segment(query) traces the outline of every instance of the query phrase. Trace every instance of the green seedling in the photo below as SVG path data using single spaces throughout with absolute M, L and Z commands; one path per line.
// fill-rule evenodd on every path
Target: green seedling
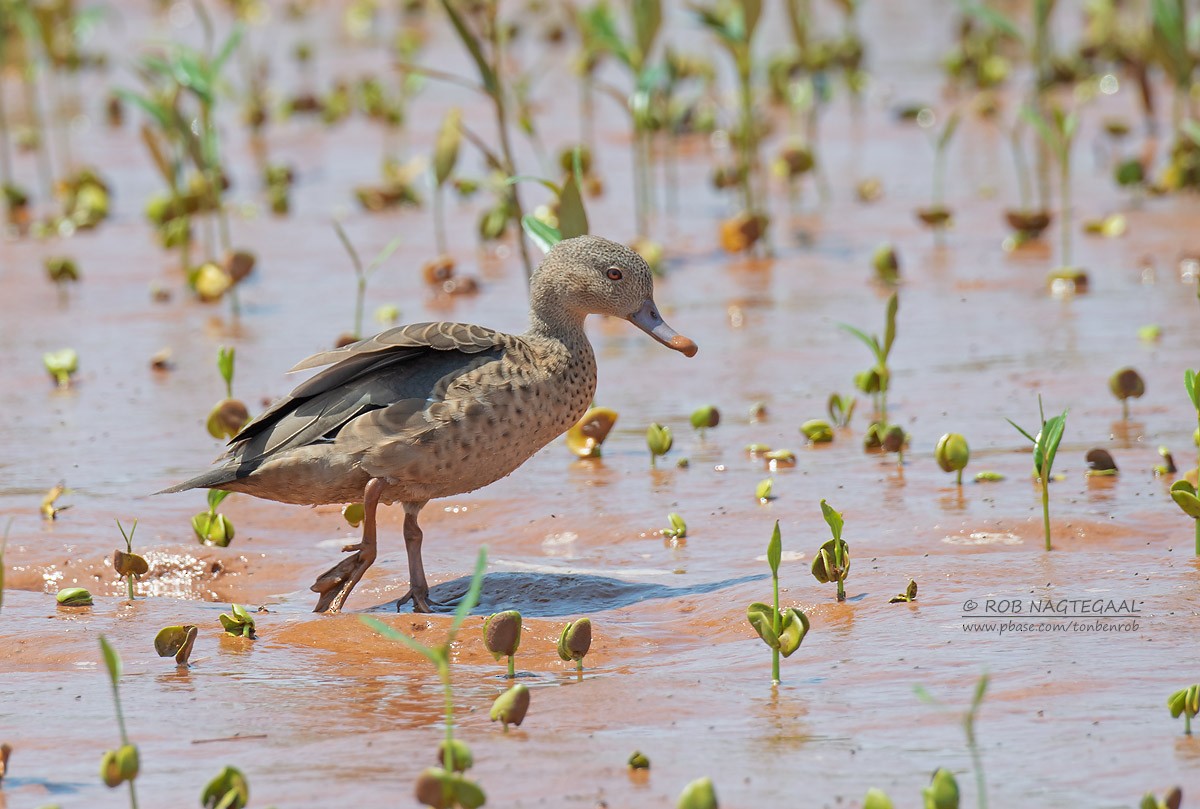
M 974 478 L 976 482 L 982 483 L 1001 482 L 1007 478 L 1000 472 L 985 470 L 976 474 Z
M 217 508 L 231 492 L 212 488 L 206 494 L 208 510 L 195 515 L 192 520 L 193 531 L 200 543 L 225 547 L 231 543 L 235 535 L 234 527 L 231 521 L 224 515 L 217 512 Z
M 1197 486 L 1185 479 L 1176 482 L 1171 488 L 1171 494 L 1173 499 L 1187 515 L 1193 517 L 1195 521 L 1195 553 L 1200 558 L 1200 499 Z M 1185 388 L 1196 413 L 1198 425 L 1200 425 L 1200 372 L 1188 368 L 1185 373 Z M 1197 484 L 1200 484 L 1200 426 L 1198 426 L 1194 435 L 1198 453 L 1196 476 Z M 1172 461 L 1169 466 L 1175 467 Z
M 959 809 L 960 803 L 959 787 L 952 773 L 944 768 L 939 768 L 932 774 L 930 786 L 923 788 L 922 795 L 924 803 L 924 809 Z M 980 809 L 985 809 L 985 805 L 981 804 Z
M 890 371 L 887 364 L 896 336 L 896 317 L 898 309 L 898 296 L 894 292 L 887 301 L 884 334 L 882 340 L 877 336 L 868 334 L 847 324 L 839 324 L 839 328 L 855 337 L 868 347 L 875 359 L 875 365 L 854 377 L 855 386 L 862 392 L 874 397 L 878 422 L 887 425 L 887 397 L 890 385 Z
M 80 275 L 77 263 L 73 258 L 58 256 L 60 257 L 47 257 L 44 261 L 44 267 L 50 281 L 56 285 L 60 302 L 66 304 L 68 297 L 68 285 L 80 282 Z
M 821 419 L 813 419 L 803 423 L 798 430 L 813 444 L 826 443 L 832 442 L 834 437 L 832 426 L 826 421 Z
M 460 108 L 453 108 L 447 112 L 436 137 L 432 164 L 435 184 L 434 199 L 435 236 L 438 253 L 445 256 L 448 252 L 445 228 L 444 205 L 444 186 L 451 177 L 457 164 L 462 136 L 462 114 Z
M 450 766 L 446 763 L 448 759 L 452 761 L 455 772 L 464 773 L 474 765 L 473 754 L 469 747 L 461 740 L 455 739 L 448 743 L 444 740 L 438 745 L 438 763 L 443 767 Z M 446 754 L 449 747 L 451 752 Z
M 844 428 L 848 426 L 853 415 L 858 400 L 851 396 L 844 396 L 835 392 L 830 395 L 827 404 L 827 412 L 834 425 L 839 428 Z
M 651 765 L 648 757 L 640 751 L 635 751 L 630 757 L 627 762 L 628 766 L 631 770 L 649 770 Z
M 1188 4 L 1180 0 L 1154 0 L 1150 3 L 1153 47 L 1157 60 L 1174 84 L 1173 124 L 1175 129 L 1179 130 L 1192 120 L 1189 99 L 1193 89 L 1193 77 L 1198 61 L 1190 41 L 1194 35 L 1194 25 L 1189 25 Z
M 919 209 L 917 213 L 919 219 L 934 231 L 936 238 L 940 239 L 943 231 L 951 224 L 952 212 L 944 203 L 944 182 L 946 157 L 949 145 L 958 128 L 962 114 L 956 110 L 949 115 L 940 132 L 931 140 L 934 150 L 934 159 L 932 173 L 932 183 L 931 206 Z M 936 118 L 930 110 L 928 115 L 918 115 L 918 123 L 931 128 L 936 124 Z
M 400 245 L 401 240 L 398 236 L 390 242 L 364 267 L 359 256 L 338 220 L 334 220 L 333 224 L 338 237 L 349 255 L 356 274 L 356 292 L 353 336 L 354 340 L 361 339 L 364 310 L 368 281 Z
M 714 406 L 710 405 L 706 405 L 699 408 L 692 413 L 690 417 L 691 426 L 699 432 L 702 438 L 706 430 L 717 426 L 720 422 L 720 411 Z
M 454 752 L 457 748 L 454 736 L 454 708 L 450 668 L 453 643 L 464 621 L 478 602 L 487 560 L 487 546 L 480 548 L 470 586 L 458 606 L 444 642 L 436 646 L 429 646 L 404 633 L 398 631 L 379 620 L 368 616 L 361 616 L 360 621 L 385 638 L 398 642 L 421 655 L 434 666 L 443 688 L 445 737 L 441 751 L 443 768 L 430 768 L 424 771 L 417 782 L 417 798 L 424 805 L 434 807 L 462 806 L 471 809 L 484 805 L 483 791 L 475 784 L 459 774 Z
M 225 397 L 212 407 L 206 421 L 206 429 L 211 436 L 218 439 L 233 439 L 249 421 L 250 417 L 245 404 L 232 396 L 232 385 L 235 367 L 236 351 L 234 347 L 221 346 L 218 348 L 217 367 L 225 387 Z
M 557 646 L 557 651 L 561 659 L 565 662 L 575 661 L 578 674 L 583 672 L 583 660 L 590 649 L 592 638 L 592 626 L 589 618 L 585 617 L 568 623 L 560 635 Z
M 1126 422 L 1129 417 L 1129 398 L 1141 398 L 1145 392 L 1145 383 L 1140 374 L 1132 368 L 1127 367 L 1117 371 L 1109 378 L 1108 383 L 1110 391 L 1122 404 L 1122 417 Z
M 1164 446 L 1159 446 L 1156 450 L 1163 460 L 1162 464 L 1154 466 L 1153 470 L 1155 475 L 1160 477 L 1176 474 L 1178 470 L 1172 454 L 1168 448 Z
M 566 443 L 572 453 L 581 458 L 601 458 L 601 447 L 618 418 L 618 413 L 610 408 L 600 407 L 592 407 L 566 433 Z
M 1182 789 L 1177 786 L 1168 791 L 1168 792 L 1161 801 L 1152 793 L 1148 793 L 1144 796 L 1139 805 L 1139 809 L 1180 809 L 1182 805 Z
M 201 805 L 206 809 L 243 809 L 248 805 L 249 795 L 249 787 L 247 779 L 241 771 L 231 766 L 225 766 L 206 786 L 201 795 Z
M 910 603 L 917 600 L 918 586 L 914 579 L 910 579 L 904 592 L 898 594 L 890 599 L 888 603 Z
M 517 610 L 510 610 L 493 614 L 486 619 L 483 626 L 484 643 L 487 649 L 498 662 L 503 657 L 507 657 L 507 675 L 509 679 L 515 678 L 515 655 L 520 645 L 522 632 L 522 616 Z
M 742 194 L 743 214 L 754 217 L 764 217 L 764 211 L 759 201 L 757 188 L 761 162 L 759 154 L 760 124 L 755 115 L 755 104 L 752 45 L 763 7 L 761 0 L 738 0 L 733 2 L 691 7 L 694 13 L 725 50 L 733 62 L 738 81 L 739 121 L 735 139 L 739 149 L 737 174 Z
M 677 803 L 677 809 L 718 809 L 719 805 L 712 780 L 708 777 L 704 777 L 687 784 L 681 793 Z
M 682 539 L 687 537 L 688 531 L 686 523 L 680 514 L 671 511 L 667 516 L 670 523 L 670 528 L 659 529 L 663 537 L 669 538 Z
M 1042 501 L 1046 551 L 1052 550 L 1049 510 L 1049 489 L 1054 461 L 1063 436 L 1068 411 L 1064 410 L 1061 414 L 1046 420 L 1041 398 L 1039 394 L 1039 412 L 1041 427 L 1036 437 L 1032 436 L 1010 419 L 1006 419 L 1018 432 L 1034 444 L 1034 471 L 1040 485 Z
M 832 538 L 822 545 L 815 557 L 812 566 L 812 575 L 821 583 L 837 582 L 837 600 L 841 602 L 845 601 L 844 582 L 848 575 L 851 561 L 848 545 L 841 537 L 844 524 L 842 514 L 836 511 L 823 498 L 820 503 L 823 516 L 832 533 Z
M 752 603 L 747 610 L 747 620 L 763 642 L 772 649 L 772 684 L 777 685 L 781 682 L 780 657 L 788 657 L 799 648 L 809 629 L 809 620 L 804 612 L 794 607 L 782 610 L 780 606 L 779 583 L 779 569 L 782 559 L 782 544 L 780 527 L 777 519 L 767 546 L 767 561 L 772 574 L 773 604 L 769 606 L 760 602 Z
M 174 657 L 178 666 L 186 668 L 198 633 L 198 628 L 194 625 L 183 625 L 181 626 L 168 626 L 159 631 L 154 640 L 155 650 L 160 657 Z
M 219 614 L 219 620 L 226 634 L 236 637 L 242 637 L 248 639 L 256 639 L 254 618 L 245 608 L 237 604 L 231 604 L 231 614 Z
M 894 805 L 890 798 L 883 792 L 875 787 L 868 790 L 863 802 L 862 809 L 894 809 Z
M 1085 475 L 1089 477 L 1109 477 L 1118 475 L 1118 468 L 1111 454 L 1106 449 L 1096 448 L 1089 451 L 1085 457 L 1087 468 Z
M 497 697 L 490 711 L 490 717 L 493 722 L 498 721 L 502 723 L 504 732 L 507 732 L 509 724 L 520 726 L 524 719 L 530 704 L 530 693 L 528 687 L 523 684 L 516 684 Z
M 6 570 L 5 555 L 7 542 L 11 529 L 13 518 L 10 517 L 6 523 L 4 532 L 0 537 L 0 610 L 2 610 L 3 605 Z
M 975 723 L 990 681 L 989 677 L 986 673 L 981 675 L 974 688 L 970 705 L 963 715 L 962 721 L 976 782 L 977 803 L 978 809 L 987 809 L 988 804 L 985 777 L 975 729 Z M 930 786 L 924 792 L 927 809 L 957 809 L 959 800 L 957 783 L 948 771 L 941 769 L 935 772 Z M 925 703 L 938 706 L 942 704 L 920 685 L 914 689 L 919 699 Z M 931 803 L 931 796 L 942 800 Z
M 132 548 L 132 539 L 138 523 L 135 518 L 130 531 L 127 535 L 119 519 L 117 525 L 125 541 L 126 547 L 125 551 L 118 550 L 114 552 L 113 563 L 114 569 L 118 575 L 126 579 L 128 601 L 134 601 L 134 580 L 149 572 L 149 564 L 143 556 L 133 553 Z
M 961 434 L 949 433 L 942 436 L 935 449 L 935 459 L 943 472 L 956 472 L 956 485 L 962 486 L 962 473 L 969 461 L 970 455 L 969 447 L 965 438 Z
M 646 433 L 646 442 L 651 455 L 651 464 L 652 468 L 656 467 L 656 461 L 659 456 L 664 456 L 671 450 L 673 443 L 672 433 L 669 427 L 652 422 Z
M 1168 700 L 1168 706 L 1172 718 L 1184 717 L 1185 727 L 1184 733 L 1189 736 L 1192 734 L 1191 727 L 1191 719 L 1200 713 L 1200 684 L 1194 684 L 1172 694 Z
M 85 588 L 74 587 L 61 589 L 56 595 L 56 601 L 59 606 L 74 607 L 93 606 L 93 595 Z
M 582 191 L 584 181 L 580 151 L 576 149 L 574 170 L 568 173 L 564 180 L 559 184 L 544 179 L 532 177 L 514 177 L 509 179 L 509 184 L 527 180 L 541 184 L 553 193 L 555 198 L 555 210 L 543 216 L 528 215 L 521 218 L 521 225 L 526 235 L 545 253 L 561 240 L 588 234 L 589 226 Z
M 70 387 L 74 374 L 78 371 L 79 360 L 77 352 L 72 348 L 65 348 L 55 351 L 43 353 L 43 363 L 46 370 L 53 378 L 59 389 L 65 389 Z
M 776 498 L 773 492 L 773 479 L 768 478 L 762 480 L 756 485 L 755 492 L 756 499 L 763 504 L 765 504 Z
M 900 276 L 900 263 L 897 252 L 892 244 L 885 243 L 878 246 L 872 255 L 872 265 L 875 271 L 877 279 L 882 283 L 889 286 L 893 286 L 898 283 Z
M 39 510 L 44 520 L 51 521 L 56 520 L 58 514 L 70 508 L 70 505 L 57 505 L 57 501 L 62 495 L 70 492 L 72 490 L 66 489 L 65 482 L 61 481 L 45 493 L 40 505 Z
M 1051 108 L 1048 120 L 1039 110 L 1027 105 L 1021 109 L 1021 116 L 1032 125 L 1046 148 L 1053 153 L 1059 169 L 1059 219 L 1061 231 L 1061 268 L 1072 268 L 1072 249 L 1071 151 L 1079 122 L 1076 113 L 1066 113 L 1059 107 Z
M 768 462 L 768 468 L 772 471 L 776 471 L 781 468 L 787 468 L 794 467 L 797 463 L 797 458 L 793 451 L 786 449 L 780 449 L 778 450 L 769 450 L 761 453 L 762 457 Z
M 128 783 L 131 809 L 137 809 L 138 805 L 136 796 L 135 783 L 140 767 L 138 748 L 129 741 L 119 695 L 119 682 L 122 671 L 121 657 L 102 634 L 99 640 L 104 661 L 112 689 L 121 742 L 119 749 L 106 751 L 102 757 L 101 766 L 102 779 L 109 788 L 116 788 L 122 783 Z

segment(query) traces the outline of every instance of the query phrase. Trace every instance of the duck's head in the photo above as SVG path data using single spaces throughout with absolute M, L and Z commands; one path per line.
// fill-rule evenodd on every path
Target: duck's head
M 625 318 L 664 345 L 690 357 L 696 354 L 698 346 L 690 339 L 677 333 L 664 322 L 653 299 L 653 278 L 649 266 L 635 251 L 618 243 L 594 236 L 583 236 L 564 240 L 555 245 L 535 272 L 531 282 L 531 299 L 535 315 L 549 324 L 558 321 L 557 313 L 564 313 L 577 322 L 590 313 Z

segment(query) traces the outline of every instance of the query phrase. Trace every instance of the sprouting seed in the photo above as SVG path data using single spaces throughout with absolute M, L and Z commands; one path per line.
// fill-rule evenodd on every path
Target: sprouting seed
M 582 673 L 583 667 L 583 660 L 590 649 L 592 638 L 592 626 L 589 618 L 585 617 L 568 623 L 560 635 L 557 647 L 557 651 L 561 659 L 565 662 L 575 661 L 578 672 Z
M 198 633 L 198 628 L 194 625 L 184 625 L 180 626 L 168 626 L 159 631 L 154 640 L 155 650 L 160 657 L 174 657 L 178 666 L 186 667 Z
M 61 589 L 56 596 L 56 600 L 59 606 L 72 607 L 93 606 L 93 595 L 85 588 L 74 587 Z
M 841 538 L 844 521 L 842 515 L 831 507 L 822 498 L 820 505 L 823 516 L 831 531 L 832 538 L 823 544 L 814 558 L 811 570 L 813 576 L 821 583 L 835 582 L 837 587 L 837 598 L 839 602 L 845 601 L 844 583 L 849 571 L 851 562 L 848 544 Z
M 834 437 L 831 425 L 826 421 L 819 419 L 813 419 L 803 423 L 799 429 L 809 441 L 815 444 L 832 442 Z
M 914 579 L 910 579 L 906 587 L 905 591 L 891 598 L 888 603 L 909 603 L 914 602 L 917 598 L 918 586 Z
M 773 490 L 773 479 L 768 478 L 759 482 L 756 486 L 755 495 L 759 502 L 764 504 L 774 499 Z
M 712 780 L 708 776 L 689 783 L 682 792 L 677 803 L 677 809 L 718 809 L 719 805 Z
M 956 472 L 956 485 L 962 486 L 962 472 L 968 464 L 970 456 L 969 447 L 965 438 L 961 434 L 949 433 L 942 436 L 935 449 L 935 458 L 940 468 L 945 472 Z
M 496 699 L 490 711 L 490 717 L 492 721 L 501 721 L 506 732 L 510 723 L 519 727 L 525 718 L 530 702 L 530 693 L 528 687 L 523 684 L 516 684 L 507 690 Z
M 651 455 L 651 467 L 656 466 L 657 457 L 666 455 L 671 449 L 673 442 L 671 431 L 669 427 L 653 422 L 647 430 L 646 439 Z
M 648 757 L 640 751 L 635 751 L 628 760 L 628 765 L 631 770 L 646 770 L 650 769 L 650 761 Z
M 721 419 L 719 411 L 715 406 L 710 405 L 706 405 L 699 408 L 692 413 L 690 417 L 691 426 L 698 431 L 703 436 L 706 429 L 717 427 Z
M 674 538 L 679 539 L 686 538 L 688 531 L 686 523 L 680 514 L 671 511 L 667 516 L 670 523 L 670 528 L 660 529 L 661 535 L 668 538 Z
M 515 655 L 520 646 L 522 630 L 522 616 L 517 610 L 509 610 L 490 615 L 485 621 L 483 631 L 485 646 L 497 661 L 506 656 L 508 669 L 507 678 L 515 678 Z
M 71 348 L 65 348 L 55 351 L 43 353 L 43 364 L 47 371 L 52 377 L 60 389 L 69 388 L 74 374 L 78 372 L 79 360 L 77 352 Z
M 206 786 L 201 795 L 201 805 L 207 809 L 243 809 L 247 806 L 249 799 L 249 789 L 248 782 L 243 773 L 235 767 L 225 766 Z
M 1145 384 L 1143 378 L 1135 369 L 1126 367 L 1119 370 L 1110 377 L 1108 383 L 1111 393 L 1122 403 L 1122 418 L 1127 421 L 1129 417 L 1129 398 L 1141 398 L 1145 392 Z
M 255 639 L 255 620 L 243 606 L 236 604 L 231 604 L 231 614 L 222 613 L 219 617 L 220 622 L 226 634 L 249 639 Z

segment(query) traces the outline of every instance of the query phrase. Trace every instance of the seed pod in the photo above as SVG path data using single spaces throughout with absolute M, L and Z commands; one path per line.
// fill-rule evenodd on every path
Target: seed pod
M 688 784 L 680 795 L 677 805 L 677 809 L 718 809 L 718 803 L 713 783 L 710 778 L 704 777 Z
M 879 280 L 884 283 L 890 285 L 897 283 L 900 273 L 900 264 L 897 252 L 891 244 L 885 243 L 878 246 L 872 256 L 872 265 Z
M 224 515 L 207 511 L 196 514 L 193 518 L 192 523 L 193 530 L 200 542 L 226 548 L 235 536 L 234 528 L 231 521 Z
M 108 750 L 103 753 L 100 769 L 101 778 L 104 784 L 110 788 L 114 788 L 120 785 L 123 781 L 121 774 L 120 764 L 118 760 L 116 750 Z
M 528 687 L 522 684 L 517 684 L 508 689 L 495 700 L 490 712 L 491 721 L 501 721 L 506 731 L 509 724 L 520 726 L 527 712 L 530 702 L 530 693 Z
M 138 749 L 135 745 L 127 744 L 119 748 L 116 752 L 116 759 L 122 781 L 131 781 L 135 780 L 140 770 L 140 759 Z
M 899 594 L 890 599 L 888 603 L 909 603 L 915 601 L 917 597 L 918 587 L 914 579 L 910 579 L 906 588 L 905 592 Z
M 1108 382 L 1111 393 L 1124 404 L 1128 398 L 1141 398 L 1145 392 L 1145 384 L 1143 379 L 1137 371 L 1132 368 L 1127 367 L 1119 370 L 1110 377 Z
M 1200 521 L 1200 499 L 1197 495 L 1197 489 L 1188 480 L 1178 480 L 1171 486 L 1170 493 L 1173 500 L 1187 515 Z
M 592 626 L 589 618 L 584 617 L 567 624 L 560 635 L 557 647 L 558 654 L 564 662 L 575 661 L 582 669 L 582 661 L 590 649 L 592 638 Z
M 239 400 L 233 399 L 223 399 L 212 408 L 206 422 L 206 428 L 210 435 L 218 439 L 230 439 L 237 435 L 250 419 L 248 411 L 245 404 Z
M 459 740 L 455 739 L 448 742 L 443 739 L 438 748 L 438 760 L 442 767 L 446 768 L 446 752 L 450 751 L 453 765 L 451 771 L 462 773 L 473 766 L 473 755 L 468 745 Z
M 132 575 L 139 577 L 146 574 L 149 569 L 148 563 L 142 555 L 115 550 L 113 560 L 114 570 L 122 577 Z
M 646 437 L 647 444 L 652 456 L 652 461 L 659 456 L 665 455 L 671 448 L 673 444 L 673 439 L 671 433 L 670 428 L 656 423 L 652 423 L 647 430 Z
M 935 458 L 940 468 L 945 472 L 960 472 L 967 466 L 970 456 L 969 447 L 965 438 L 961 434 L 949 433 L 942 436 L 935 449 Z
M 160 657 L 175 657 L 177 665 L 186 666 L 198 633 L 198 628 L 193 625 L 185 625 L 181 626 L 168 626 L 159 631 L 154 640 L 155 650 Z
M 930 786 L 924 788 L 923 793 L 925 809 L 959 809 L 959 789 L 956 781 L 951 773 L 943 768 L 940 768 L 933 773 Z
M 650 759 L 639 751 L 635 751 L 630 757 L 628 761 L 629 768 L 635 770 L 648 770 L 650 767 Z
M 882 437 L 881 444 L 882 449 L 886 452 L 900 452 L 908 442 L 908 437 L 902 428 L 898 425 L 892 425 L 887 427 Z
M 811 570 L 813 576 L 821 583 L 835 582 L 846 578 L 850 567 L 850 556 L 847 543 L 843 540 L 837 539 L 831 539 L 824 543 L 813 562 Z
M 225 766 L 222 771 L 207 784 L 201 796 L 202 805 L 207 809 L 243 809 L 248 804 L 249 792 L 248 783 L 242 771 L 230 766 Z
M 567 447 L 580 458 L 601 457 L 601 446 L 617 420 L 618 416 L 617 411 L 604 407 L 594 407 L 589 409 L 579 421 L 567 431 Z
M 255 639 L 255 621 L 245 608 L 237 604 L 231 604 L 231 615 L 222 613 L 219 617 L 220 623 L 227 634 L 251 639 Z
M 75 587 L 61 589 L 56 596 L 56 600 L 59 606 L 73 607 L 88 606 L 93 606 L 93 599 L 91 594 L 87 589 Z
M 519 647 L 521 639 L 522 621 L 521 614 L 514 609 L 490 615 L 484 623 L 483 630 L 485 646 L 497 660 L 515 655 Z
M 714 406 L 710 405 L 706 405 L 699 408 L 692 413 L 690 418 L 690 422 L 693 428 L 699 430 L 716 427 L 720 421 L 720 415 L 719 410 Z
M 1112 476 L 1118 473 L 1117 465 L 1109 452 L 1101 448 L 1096 448 L 1089 451 L 1085 457 L 1088 467 L 1087 476 Z
M 833 431 L 831 425 L 826 421 L 819 419 L 813 419 L 803 423 L 799 429 L 805 435 L 807 439 L 813 443 L 828 443 L 833 441 Z

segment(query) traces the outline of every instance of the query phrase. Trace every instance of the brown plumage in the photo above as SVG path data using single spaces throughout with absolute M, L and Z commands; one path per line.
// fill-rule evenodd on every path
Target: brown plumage
M 375 511 L 378 503 L 402 502 L 405 513 L 404 531 L 410 570 L 410 594 L 416 611 L 429 611 L 417 515 L 427 501 L 479 489 L 507 475 L 578 420 L 592 401 L 596 384 L 596 361 L 582 324 L 589 313 L 626 318 L 664 344 L 691 357 L 697 346 L 664 324 L 653 302 L 651 270 L 635 252 L 614 242 L 588 236 L 563 241 L 553 248 L 531 280 L 530 328 L 522 335 L 507 334 L 476 325 L 440 322 L 398 327 L 343 348 L 320 353 L 300 362 L 293 371 L 328 366 L 264 412 L 235 436 L 221 465 L 165 492 L 202 488 L 226 489 L 286 503 L 307 504 L 365 502 L 363 541 L 343 549 L 356 552 L 320 577 L 312 589 L 321 594 L 316 611 L 337 611 L 375 557 Z

